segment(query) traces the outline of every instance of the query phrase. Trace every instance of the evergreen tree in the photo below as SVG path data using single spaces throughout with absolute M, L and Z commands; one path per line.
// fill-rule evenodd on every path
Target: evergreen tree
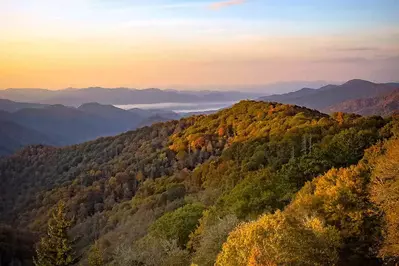
M 100 250 L 98 242 L 94 242 L 96 243 L 92 246 L 88 255 L 88 262 L 89 266 L 103 266 L 104 264 L 103 258 Z
M 34 259 L 34 264 L 37 266 L 65 266 L 73 264 L 73 255 L 72 244 L 67 235 L 69 228 L 71 227 L 72 221 L 66 217 L 65 204 L 64 202 L 60 201 L 57 206 L 53 211 L 52 209 L 51 217 L 48 223 L 47 237 L 42 237 L 39 243 L 38 243 L 36 251 L 37 255 Z

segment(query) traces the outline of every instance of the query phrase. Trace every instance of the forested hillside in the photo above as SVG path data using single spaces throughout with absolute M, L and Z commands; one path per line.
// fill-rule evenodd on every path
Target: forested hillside
M 325 112 L 331 112 L 330 108 L 333 106 L 338 106 L 344 102 L 353 100 L 379 97 L 382 95 L 391 93 L 398 88 L 398 83 L 374 83 L 366 80 L 354 79 L 355 80 L 350 80 L 343 84 L 339 85 L 327 85 L 317 89 L 304 88 L 300 90 L 280 95 L 273 95 L 260 98 L 260 100 L 278 102 L 303 106 L 316 109 Z M 345 113 L 345 109 L 341 110 L 341 108 L 337 108 L 333 111 L 337 110 Z M 368 112 L 367 115 L 376 114 L 372 112 Z
M 328 109 L 329 112 L 336 112 L 338 111 L 350 113 L 354 113 L 362 115 L 389 115 L 399 112 L 399 89 L 397 89 L 390 93 L 377 96 L 376 97 L 352 100 L 346 101 L 330 107 Z
M 154 125 L 119 135 L 64 148 L 32 146 L 0 161 L 0 221 L 45 237 L 46 229 L 50 233 L 57 221 L 64 225 L 71 248 L 66 250 L 71 265 L 225 265 L 379 265 L 397 262 L 399 257 L 397 232 L 398 172 L 398 157 L 399 117 L 364 117 L 339 113 L 330 116 L 317 111 L 292 105 L 249 101 L 243 101 L 228 109 L 206 116 L 196 116 Z M 9 262 L 11 258 L 25 260 L 18 252 L 10 253 L 0 250 Z M 5 237 L 0 247 L 13 245 Z M 42 239 L 41 249 L 48 239 Z M 42 259 L 40 251 L 36 259 Z

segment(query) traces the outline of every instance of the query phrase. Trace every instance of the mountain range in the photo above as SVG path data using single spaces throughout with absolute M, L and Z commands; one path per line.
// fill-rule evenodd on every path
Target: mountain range
M 69 145 L 91 140 L 101 137 L 114 135 L 131 130 L 143 125 L 147 125 L 156 122 L 165 121 L 180 118 L 178 114 L 171 112 L 167 112 L 160 110 L 145 110 L 137 109 L 125 110 L 117 108 L 111 105 L 103 105 L 96 103 L 87 103 L 82 105 L 77 108 L 60 105 L 44 105 L 14 102 L 7 100 L 0 100 L 0 155 L 6 155 L 14 152 L 21 147 L 32 144 L 42 144 L 60 146 Z
M 362 115 L 381 115 L 385 116 L 399 111 L 399 89 L 394 90 L 394 91 L 376 96 L 376 97 L 365 98 L 345 101 L 341 103 L 332 106 L 328 108 L 327 112 L 339 112 L 354 113 Z
M 91 88 L 56 90 L 36 89 L 12 89 L 0 90 L 0 98 L 7 99 L 19 102 L 26 102 L 46 104 L 59 104 L 76 107 L 88 102 L 96 102 L 102 104 L 123 105 L 132 104 L 175 103 L 215 102 L 234 101 L 248 99 L 255 99 L 263 95 L 258 93 L 231 91 L 222 92 L 218 91 L 205 91 L 187 92 L 171 90 L 149 89 L 137 90 L 139 89 L 117 88 L 109 89 L 107 88 L 93 87 Z
M 146 110 L 135 108 L 128 110 L 124 110 L 111 105 L 94 102 L 84 103 L 75 108 L 59 104 L 49 104 L 45 102 L 59 101 L 73 105 L 88 99 L 95 99 L 101 102 L 129 103 L 134 102 L 144 103 L 162 101 L 189 101 L 196 100 L 201 106 L 201 101 L 213 99 L 212 101 L 243 98 L 245 94 L 241 93 L 232 93 L 232 94 L 208 91 L 181 93 L 177 91 L 113 89 L 91 88 L 78 90 L 71 89 L 63 91 L 33 90 L 12 90 L 0 91 L 0 95 L 5 95 L 15 99 L 28 99 L 39 102 L 17 102 L 7 99 L 0 99 L 0 121 L 1 125 L 0 136 L 0 155 L 8 155 L 27 145 L 34 144 L 41 144 L 57 146 L 70 145 L 92 140 L 101 137 L 114 135 L 158 122 L 178 119 L 192 115 L 211 114 L 216 111 L 189 112 L 177 114 L 166 107 L 162 109 Z M 326 113 L 339 112 L 347 112 L 365 115 L 389 115 L 399 110 L 398 103 L 398 83 L 387 83 L 379 84 L 357 79 L 349 81 L 341 85 L 328 85 L 317 89 L 307 88 L 284 94 L 263 97 L 259 100 L 292 104 L 319 110 Z M 150 95 L 156 95 L 161 98 L 151 98 Z
M 267 101 L 298 105 L 319 110 L 324 112 L 328 112 L 332 110 L 339 110 L 339 107 L 334 109 L 333 105 L 338 105 L 346 101 L 368 98 L 380 97 L 388 93 L 392 92 L 399 87 L 399 83 L 375 83 L 368 81 L 357 79 L 353 79 L 341 85 L 327 85 L 320 88 L 319 89 L 305 88 L 292 92 L 284 94 L 261 97 L 260 100 Z

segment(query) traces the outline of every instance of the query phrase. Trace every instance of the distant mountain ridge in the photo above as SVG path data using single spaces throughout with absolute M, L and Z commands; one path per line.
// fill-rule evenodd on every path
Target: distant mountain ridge
M 255 99 L 263 95 L 259 93 L 232 91 L 225 92 L 219 91 L 205 91 L 189 92 L 169 90 L 151 89 L 146 89 L 140 90 L 136 89 L 120 88 L 109 89 L 109 88 L 92 87 L 92 88 L 58 90 L 56 91 L 41 89 L 12 89 L 0 90 L 0 98 L 8 99 L 13 101 L 38 103 L 45 104 L 60 104 L 77 107 L 88 102 L 96 102 L 102 104 L 122 105 L 131 104 L 142 104 L 163 103 L 172 102 L 176 103 L 199 102 L 211 102 L 232 101 L 248 99 Z
M 11 154 L 17 150 L 22 148 L 27 145 L 38 143 L 49 145 L 55 145 L 56 143 L 47 136 L 42 133 L 26 127 L 20 125 L 11 121 L 5 120 L 0 120 L 0 156 Z
M 166 121 L 181 118 L 178 114 L 169 111 L 167 112 L 160 110 L 146 110 L 138 109 L 126 110 L 120 109 L 111 105 L 104 105 L 97 103 L 86 103 L 77 108 L 60 105 L 45 105 L 15 102 L 8 100 L 0 100 L 0 156 L 6 155 L 10 154 L 23 147 L 28 145 L 39 144 L 60 146 L 76 144 L 102 137 L 115 135 L 147 125 L 157 122 Z
M 313 89 L 305 88 L 294 92 L 278 95 L 273 95 L 259 98 L 260 100 L 265 101 L 279 102 L 287 104 L 293 104 L 310 108 L 317 109 L 321 111 L 326 111 L 331 106 L 341 103 L 345 101 L 379 96 L 379 95 L 391 92 L 396 88 L 396 83 L 382 83 L 380 84 L 358 79 L 353 79 L 341 85 L 327 85 L 317 89 Z
M 116 134 L 119 133 L 119 122 L 104 118 L 100 115 L 96 115 L 74 108 L 61 105 L 52 105 L 48 107 L 39 109 L 35 108 L 23 109 L 11 114 L 12 120 L 19 124 L 44 133 L 57 139 L 59 145 L 68 145 L 90 140 L 97 137 Z M 131 128 L 134 128 L 135 124 L 133 122 Z
M 397 90 L 396 88 L 393 92 L 375 97 L 369 98 L 359 99 L 346 101 L 336 105 L 329 107 L 328 112 L 338 112 L 354 113 L 362 115 L 391 115 L 391 114 L 399 111 L 399 85 Z
M 47 105 L 35 103 L 16 102 L 6 99 L 0 99 L 0 110 L 6 111 L 9 112 L 13 112 L 17 111 L 21 109 L 28 108 L 42 108 L 47 106 Z
M 16 102 L 9 100 L 0 99 L 0 117 L 1 127 L 0 138 L 0 155 L 9 154 L 24 146 L 32 144 L 42 144 L 60 146 L 76 144 L 102 137 L 115 135 L 141 127 L 150 125 L 154 123 L 179 119 L 187 116 L 206 113 L 210 114 L 215 111 L 197 112 L 192 112 L 178 114 L 168 110 L 147 110 L 135 108 L 126 111 L 109 104 L 103 104 L 91 101 L 83 104 L 78 107 L 70 107 L 60 104 L 53 105 L 24 102 Z M 394 89 L 399 88 L 399 83 L 389 83 L 379 84 L 361 80 L 351 80 L 341 85 L 327 85 L 318 89 L 306 88 L 297 91 L 279 95 L 275 95 L 259 98 L 264 101 L 277 102 L 304 106 L 328 113 L 340 111 L 368 115 L 388 115 L 398 111 L 399 93 Z M 96 99 L 115 96 L 114 91 L 98 88 L 92 88 L 85 90 L 78 90 L 68 89 L 62 93 L 77 92 L 83 95 L 83 99 L 99 92 Z M 18 97 L 26 97 L 31 98 L 35 96 L 42 97 L 50 91 L 35 89 L 37 95 L 27 90 L 26 95 L 21 92 L 24 90 L 16 90 Z M 189 95 L 199 98 L 212 96 L 214 100 L 225 96 L 216 92 L 205 91 L 193 93 Z M 180 93 L 152 89 L 147 91 L 170 95 Z M 119 89 L 126 93 L 131 96 L 132 90 L 126 89 Z

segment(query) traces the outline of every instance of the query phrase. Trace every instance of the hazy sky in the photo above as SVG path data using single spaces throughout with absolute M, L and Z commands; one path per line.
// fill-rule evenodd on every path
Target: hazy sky
M 383 81 L 399 80 L 399 0 L 230 0 L 226 1 L 140 0 L 0 0 L 0 88 L 21 87 L 57 88 L 94 86 L 115 87 L 171 87 L 178 85 L 189 88 L 224 85 L 252 85 L 295 80 L 317 80 L 340 81 L 355 78 Z

